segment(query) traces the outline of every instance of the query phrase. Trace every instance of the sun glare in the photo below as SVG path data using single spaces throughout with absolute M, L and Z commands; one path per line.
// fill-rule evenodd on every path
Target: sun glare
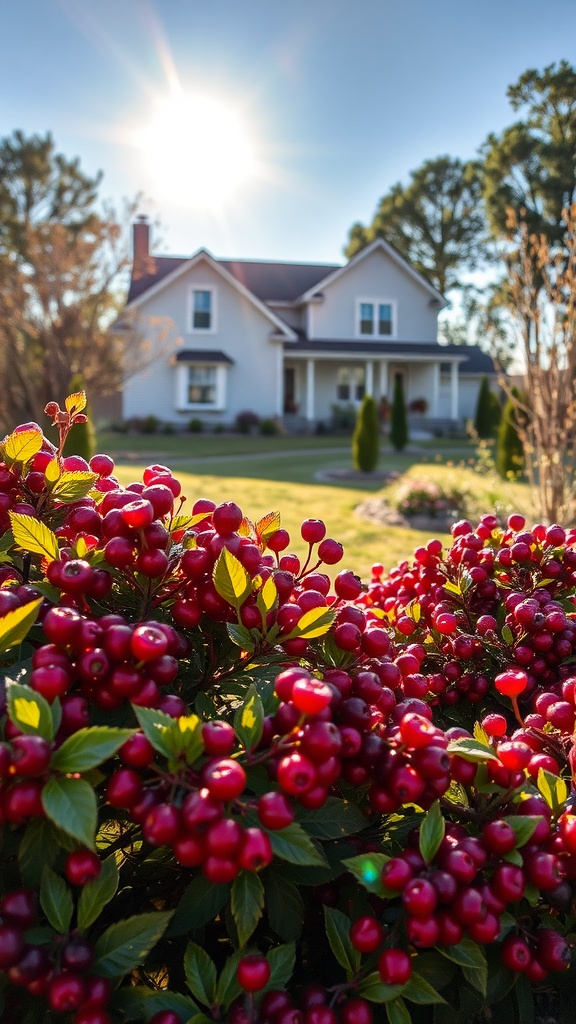
M 150 122 L 138 133 L 137 143 L 148 170 L 158 197 L 174 200 L 186 206 L 217 209 L 225 205 L 245 182 L 256 174 L 256 160 L 254 148 L 247 126 L 240 115 L 232 106 L 218 99 L 199 94 L 174 95 L 159 102 Z

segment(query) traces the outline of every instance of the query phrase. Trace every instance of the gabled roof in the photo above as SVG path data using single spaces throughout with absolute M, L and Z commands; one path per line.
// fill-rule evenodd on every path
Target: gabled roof
M 224 261 L 217 260 L 205 249 L 200 249 L 191 257 L 187 259 L 173 258 L 160 258 L 170 262 L 172 266 L 163 266 L 161 274 L 147 275 L 151 282 L 135 296 L 128 300 L 127 305 L 134 307 L 139 305 L 167 285 L 173 282 L 200 262 L 205 261 L 223 278 L 259 310 L 276 328 L 276 334 L 292 340 L 296 338 L 294 331 L 278 316 L 253 292 L 230 272 L 225 265 Z M 144 281 L 145 277 L 138 280 Z
M 355 255 L 345 264 L 334 269 L 325 279 L 317 283 L 322 290 L 329 286 L 350 270 L 375 252 L 379 250 L 386 255 L 426 290 L 438 303 L 440 308 L 447 306 L 448 302 L 445 298 L 431 283 L 428 279 L 414 268 L 394 246 L 382 239 L 378 238 L 368 246 Z M 319 287 L 313 287 L 301 295 L 301 301 L 306 302 L 313 298 Z

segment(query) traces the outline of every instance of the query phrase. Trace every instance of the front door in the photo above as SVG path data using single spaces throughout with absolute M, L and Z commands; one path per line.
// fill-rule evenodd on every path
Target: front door
M 284 414 L 295 414 L 298 410 L 296 399 L 296 388 L 295 367 L 284 367 Z

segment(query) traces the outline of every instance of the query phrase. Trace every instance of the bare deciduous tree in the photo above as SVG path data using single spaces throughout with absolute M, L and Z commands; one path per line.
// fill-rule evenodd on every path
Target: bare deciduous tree
M 518 411 L 518 431 L 524 450 L 528 478 L 535 495 L 540 514 L 548 522 L 561 521 L 574 522 L 576 516 L 576 203 L 563 212 L 565 230 L 561 245 L 551 244 L 544 234 L 531 234 L 526 224 L 510 213 L 509 228 L 519 244 L 506 255 L 509 286 L 509 311 L 516 325 L 525 366 L 525 384 L 522 398 L 515 396 L 506 381 L 502 382 Z

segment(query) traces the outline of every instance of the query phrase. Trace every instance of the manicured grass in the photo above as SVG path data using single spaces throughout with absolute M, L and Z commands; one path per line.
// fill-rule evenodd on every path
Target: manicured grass
M 283 525 L 292 536 L 291 550 L 304 555 L 304 546 L 300 538 L 300 523 L 308 516 L 325 520 L 329 534 L 344 544 L 345 556 L 342 564 L 333 568 L 332 576 L 346 566 L 366 579 L 374 562 L 382 562 L 388 569 L 412 555 L 414 549 L 435 535 L 448 544 L 450 534 L 382 526 L 361 519 L 354 510 L 362 501 L 380 491 L 387 500 L 393 501 L 397 483 L 384 481 L 380 474 L 359 479 L 330 479 L 326 473 L 351 466 L 349 437 L 247 437 L 243 435 L 223 436 L 144 436 L 110 435 L 99 438 L 99 449 L 112 453 L 117 461 L 117 475 L 123 484 L 140 478 L 144 465 L 158 461 L 170 466 L 182 484 L 188 507 L 201 495 L 218 502 L 234 500 L 253 522 L 270 511 L 280 511 Z M 442 439 L 415 443 L 403 453 L 382 451 L 378 471 L 405 474 L 414 481 L 424 476 L 459 487 L 467 495 L 467 513 L 474 518 L 486 511 L 496 511 L 505 517 L 512 510 L 522 511 L 530 517 L 530 500 L 527 485 L 504 483 L 487 471 L 477 472 L 470 467 L 477 461 L 471 442 Z M 113 440 L 118 438 L 127 445 L 122 449 L 114 448 Z M 170 441 L 171 450 L 153 447 Z M 127 442 L 137 442 L 142 447 L 131 449 Z

